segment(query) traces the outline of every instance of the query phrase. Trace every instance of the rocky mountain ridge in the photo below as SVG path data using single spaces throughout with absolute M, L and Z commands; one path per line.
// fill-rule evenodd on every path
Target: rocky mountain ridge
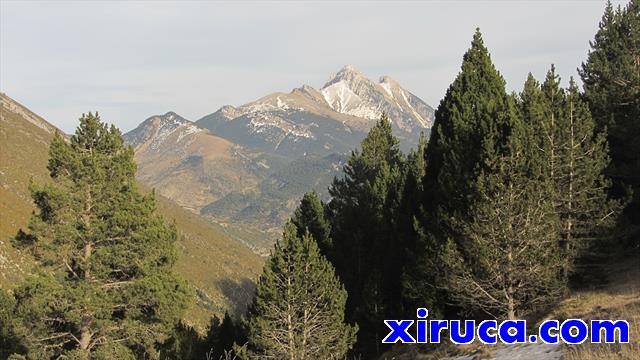
M 291 154 L 308 153 L 326 154 L 334 152 L 339 153 L 347 153 L 357 146 L 368 130 L 384 112 L 389 116 L 397 135 L 407 148 L 415 145 L 421 131 L 428 131 L 433 121 L 434 111 L 429 105 L 402 87 L 399 83 L 388 76 L 384 76 L 376 83 L 352 66 L 347 65 L 330 78 L 319 91 L 307 84 L 288 93 L 276 92 L 249 103 L 236 107 L 227 104 L 215 112 L 196 121 L 196 125 L 209 130 L 236 143 L 278 153 L 287 156 Z
M 282 223 L 291 213 L 304 192 L 314 189 L 324 197 L 328 197 L 327 189 L 334 177 L 339 176 L 349 153 L 357 148 L 369 129 L 386 112 L 404 150 L 416 146 L 420 133 L 428 131 L 433 121 L 433 109 L 390 77 L 384 76 L 376 83 L 352 66 L 345 66 L 335 74 L 318 90 L 306 84 L 287 93 L 277 92 L 240 106 L 225 105 L 213 113 L 193 122 L 173 112 L 152 116 L 124 136 L 125 140 L 135 148 L 139 180 L 186 208 L 224 226 L 236 226 L 245 230 L 250 228 L 276 238 Z M 263 248 L 260 253 L 266 252 L 271 243 L 258 245 L 250 239 L 249 246 Z

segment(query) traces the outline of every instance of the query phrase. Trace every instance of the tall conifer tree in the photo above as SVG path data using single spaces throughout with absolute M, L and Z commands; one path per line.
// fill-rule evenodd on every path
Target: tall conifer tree
M 437 285 L 442 279 L 438 278 L 442 271 L 440 255 L 448 238 L 456 240 L 461 238 L 457 224 L 470 218 L 472 204 L 478 195 L 476 184 L 477 177 L 484 170 L 490 171 L 487 164 L 494 161 L 503 151 L 516 113 L 514 103 L 505 90 L 505 82 L 493 64 L 479 30 L 474 34 L 470 49 L 464 54 L 460 73 L 450 86 L 435 113 L 435 121 L 425 153 L 426 172 L 423 182 L 424 194 L 422 201 L 424 212 L 418 219 L 419 247 L 410 261 L 414 265 L 405 272 L 404 293 L 409 300 L 417 304 L 421 303 L 434 309 L 447 302 Z
M 484 165 L 484 160 L 498 153 L 504 144 L 513 110 L 510 98 L 505 91 L 505 82 L 493 64 L 478 29 L 474 35 L 471 47 L 464 55 L 460 73 L 450 86 L 436 111 L 434 124 L 426 151 L 425 206 L 429 215 L 438 217 L 445 226 L 448 219 L 458 214 L 464 214 L 473 198 L 474 181 Z
M 82 359 L 157 357 L 156 345 L 166 337 L 182 314 L 188 299 L 187 285 L 171 272 L 176 256 L 174 247 L 176 229 L 166 224 L 157 212 L 153 195 L 143 195 L 137 190 L 132 148 L 124 146 L 119 130 L 101 122 L 97 115 L 82 115 L 76 134 L 68 140 L 57 134 L 50 145 L 48 167 L 53 182 L 49 185 L 33 186 L 32 195 L 38 210 L 31 219 L 28 233 L 21 237 L 20 243 L 33 254 L 41 266 L 41 271 L 16 289 L 16 313 L 30 349 L 29 356 L 36 358 L 64 357 Z
M 559 217 L 558 229 L 559 249 L 563 255 L 563 267 L 562 274 L 565 281 L 573 271 L 576 259 L 585 254 L 587 249 L 596 245 L 613 223 L 619 210 L 619 203 L 607 199 L 607 192 L 610 182 L 605 178 L 603 173 L 609 162 L 605 134 L 597 131 L 587 106 L 580 98 L 577 87 L 572 79 L 567 91 L 560 86 L 560 80 L 552 65 L 541 87 L 530 77 L 526 84 L 521 97 L 521 107 L 524 120 L 529 126 L 530 141 L 533 145 L 528 155 L 536 163 L 536 178 L 550 183 L 553 190 L 553 210 Z
M 607 174 L 613 181 L 611 195 L 615 198 L 625 198 L 628 186 L 632 191 L 632 197 L 624 212 L 628 223 L 632 225 L 630 239 L 639 239 L 637 235 L 640 230 L 640 140 L 640 76 L 640 1 L 632 0 L 623 8 L 613 9 L 612 4 L 608 3 L 589 52 L 588 57 L 579 70 L 583 83 L 585 96 L 599 131 L 606 128 L 608 142 L 610 147 L 611 163 L 607 170 Z M 640 242 L 636 241 L 636 247 L 640 246 Z
M 331 227 L 325 214 L 325 206 L 320 199 L 319 195 L 314 190 L 305 194 L 301 200 L 300 204 L 293 214 L 292 221 L 298 231 L 298 236 L 302 237 L 308 231 L 316 240 L 322 252 L 329 257 L 332 251 L 333 246 L 331 238 Z
M 558 295 L 561 288 L 558 276 L 561 256 L 557 250 L 556 217 L 553 211 L 552 192 L 548 183 L 531 177 L 529 160 L 526 153 L 526 133 L 521 123 L 513 128 L 506 154 L 487 160 L 487 167 L 482 170 L 476 181 L 478 195 L 470 210 L 470 219 L 458 223 L 460 238 L 449 240 L 444 252 L 443 258 L 446 271 L 446 285 L 452 299 L 467 311 L 480 311 L 499 319 L 513 319 L 527 315 L 538 306 L 547 304 Z
M 264 271 L 258 281 L 255 299 L 249 310 L 248 339 L 249 349 L 256 358 L 300 360 L 307 359 L 341 359 L 352 345 L 355 339 L 356 328 L 345 323 L 344 318 L 344 310 L 347 294 L 337 278 L 331 265 L 320 253 L 316 242 L 307 231 L 302 238 L 298 236 L 296 226 L 290 222 L 285 225 L 282 240 L 277 243 L 271 256 L 264 267 Z
M 401 290 L 400 283 L 404 250 L 396 233 L 393 219 L 397 216 L 402 180 L 402 172 L 404 157 L 399 149 L 398 140 L 393 136 L 390 122 L 384 114 L 362 142 L 360 150 L 353 152 L 344 168 L 345 178 L 335 179 L 329 191 L 333 199 L 328 205 L 332 227 L 333 253 L 331 260 L 335 264 L 337 274 L 344 283 L 349 295 L 347 306 L 347 320 L 357 322 L 360 327 L 357 349 L 365 355 L 378 354 L 381 350 L 381 341 L 386 332 L 383 320 L 389 316 L 398 317 Z
M 423 179 L 425 175 L 425 161 L 424 157 L 427 144 L 427 137 L 421 132 L 417 148 L 410 151 L 403 168 L 403 181 L 400 187 L 399 206 L 398 214 L 394 219 L 396 222 L 396 232 L 402 239 L 403 246 L 407 252 L 405 255 L 412 254 L 415 250 L 417 236 L 415 223 L 416 221 L 416 216 L 422 212 L 422 208 L 420 200 L 424 195 Z

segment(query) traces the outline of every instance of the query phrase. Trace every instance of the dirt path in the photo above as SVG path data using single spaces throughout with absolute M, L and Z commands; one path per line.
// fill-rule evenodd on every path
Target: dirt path
M 535 344 L 509 345 L 504 345 L 497 347 L 488 357 L 486 354 L 480 355 L 469 355 L 458 357 L 447 358 L 447 360 L 475 360 L 480 358 L 482 359 L 505 360 L 559 360 L 562 355 L 562 350 L 561 345 L 554 345 L 539 343 Z

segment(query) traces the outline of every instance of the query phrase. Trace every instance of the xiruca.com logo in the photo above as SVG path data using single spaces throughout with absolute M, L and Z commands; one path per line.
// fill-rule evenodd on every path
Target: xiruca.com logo
M 442 339 L 442 332 L 448 333 L 450 341 L 455 344 L 470 344 L 477 340 L 485 344 L 496 344 L 500 342 L 504 344 L 544 343 L 551 344 L 563 343 L 568 344 L 580 344 L 586 341 L 594 343 L 629 343 L 629 323 L 625 320 L 591 320 L 589 324 L 582 319 L 568 319 L 561 322 L 557 320 L 545 320 L 538 328 L 537 334 L 527 334 L 526 320 L 507 320 L 499 322 L 495 320 L 485 320 L 476 324 L 476 320 L 427 320 L 428 312 L 427 308 L 417 308 L 417 320 L 384 320 L 390 331 L 381 343 L 440 343 Z

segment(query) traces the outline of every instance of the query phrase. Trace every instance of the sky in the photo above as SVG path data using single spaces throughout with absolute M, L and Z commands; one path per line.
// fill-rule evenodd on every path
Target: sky
M 37 2 L 0 0 L 0 90 L 29 108 L 66 132 L 73 132 L 81 113 L 98 110 L 102 119 L 128 132 L 149 116 L 173 111 L 193 121 L 213 112 L 225 104 L 240 105 L 277 91 L 287 92 L 304 84 L 318 88 L 345 64 L 351 64 L 373 79 L 387 74 L 435 108 L 460 69 L 462 56 L 469 46 L 476 27 L 480 28 L 495 65 L 505 78 L 508 91 L 520 91 L 529 71 L 540 80 L 553 62 L 566 83 L 585 59 L 605 7 L 605 1 L 236 1 L 128 1 L 41 1 Z

